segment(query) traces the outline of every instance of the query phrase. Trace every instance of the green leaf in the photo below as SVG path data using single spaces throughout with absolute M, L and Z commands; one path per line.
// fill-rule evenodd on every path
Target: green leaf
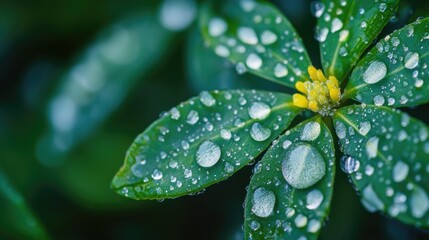
M 245 222 L 244 227 L 246 239 L 316 239 L 322 225 L 328 214 L 332 195 L 335 172 L 335 154 L 332 136 L 328 128 L 321 119 L 317 117 L 300 124 L 280 137 L 267 152 L 263 158 L 254 168 L 254 175 L 251 180 L 245 203 Z
M 5 233 L 20 239 L 22 238 L 27 239 L 49 239 L 48 235 L 43 227 L 27 205 L 22 195 L 12 186 L 4 173 L 0 171 L 0 233 Z
M 103 31 L 100 35 L 83 53 L 65 74 L 60 81 L 59 87 L 49 101 L 47 115 L 49 129 L 40 140 L 38 148 L 38 158 L 45 165 L 58 165 L 62 162 L 64 154 L 89 135 L 118 107 L 137 82 L 140 76 L 148 72 L 160 59 L 166 53 L 175 33 L 164 29 L 154 14 L 145 13 L 141 16 L 129 17 L 117 22 Z
M 321 58 L 324 71 L 328 75 L 332 75 L 337 77 L 339 81 L 342 81 L 357 62 L 365 50 L 378 35 L 394 13 L 397 7 L 399 0 L 373 1 L 349 0 L 324 0 L 320 3 L 316 3 L 314 12 L 318 20 L 316 31 L 316 39 L 320 42 Z
M 294 83 L 298 80 L 308 80 L 305 71 L 311 63 L 303 44 L 302 41 L 290 23 L 278 9 L 268 3 L 261 3 L 250 1 L 225 1 L 220 4 L 213 4 L 205 6 L 202 11 L 200 18 L 200 23 L 206 44 L 212 48 L 220 56 L 228 58 L 230 61 L 237 65 L 237 69 L 242 72 L 248 71 L 272 81 L 294 88 Z
M 417 21 L 387 36 L 378 43 L 358 64 L 352 74 L 345 91 L 346 97 L 352 97 L 357 100 L 368 104 L 385 105 L 396 107 L 415 106 L 424 103 L 429 102 L 429 71 L 428 67 L 429 57 L 429 18 Z
M 124 165 L 113 179 L 112 186 L 119 194 L 136 199 L 156 199 L 171 198 L 199 191 L 210 185 L 225 179 L 247 164 L 262 152 L 290 123 L 301 110 L 293 105 L 291 96 L 279 93 L 273 93 L 254 91 L 224 91 L 202 92 L 199 96 L 182 103 L 165 114 L 139 135 L 128 150 Z
M 342 159 L 342 168 L 349 176 L 352 182 L 360 193 L 362 202 L 369 211 L 380 211 L 406 223 L 421 227 L 429 227 L 429 199 L 428 195 L 429 187 L 429 148 L 428 129 L 426 125 L 404 113 L 383 107 L 369 106 L 364 107 L 358 106 L 350 106 L 338 110 L 334 116 L 334 122 L 342 151 L 345 155 Z

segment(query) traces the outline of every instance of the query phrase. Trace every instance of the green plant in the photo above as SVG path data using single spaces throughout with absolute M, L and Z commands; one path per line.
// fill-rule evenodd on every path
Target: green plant
M 206 43 L 219 55 L 235 63 L 239 72 L 248 72 L 289 87 L 295 87 L 300 93 L 292 95 L 273 92 L 232 90 L 204 92 L 168 111 L 136 138 L 127 153 L 124 165 L 113 179 L 112 186 L 120 195 L 135 199 L 157 199 L 172 198 L 201 191 L 208 186 L 225 179 L 252 161 L 271 144 L 261 161 L 255 165 L 245 202 L 245 217 L 244 230 L 246 239 L 276 238 L 315 239 L 329 211 L 335 175 L 335 157 L 340 160 L 342 169 L 360 194 L 363 205 L 370 211 L 379 211 L 408 224 L 424 228 L 429 227 L 429 165 L 427 161 L 429 154 L 428 128 L 425 124 L 394 108 L 415 106 L 429 101 L 428 88 L 429 18 L 421 19 L 385 37 L 364 55 L 366 50 L 395 12 L 399 0 L 371 1 L 326 0 L 315 4 L 315 15 L 318 19 L 316 36 L 320 43 L 323 72 L 313 67 L 300 38 L 286 18 L 269 3 L 243 0 L 225 2 L 221 5 L 207 4 L 200 15 L 200 24 Z M 287 130 L 294 118 L 300 114 L 313 117 Z M 343 157 L 338 158 L 334 146 L 334 131 Z

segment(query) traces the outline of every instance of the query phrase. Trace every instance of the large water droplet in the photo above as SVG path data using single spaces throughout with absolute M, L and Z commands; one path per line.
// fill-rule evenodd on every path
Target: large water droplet
M 213 106 L 216 102 L 215 98 L 208 92 L 206 91 L 202 91 L 204 92 L 201 92 L 200 96 L 200 100 L 205 106 L 209 107 Z
M 386 75 L 387 71 L 386 63 L 376 60 L 372 62 L 371 62 L 367 68 L 366 69 L 362 76 L 364 81 L 369 84 L 373 84 L 378 82 L 383 79 Z
M 405 163 L 401 161 L 398 161 L 394 166 L 392 170 L 393 180 L 396 182 L 400 182 L 404 180 L 407 176 L 409 171 L 409 166 Z
M 359 125 L 359 133 L 364 136 L 366 136 L 369 131 L 370 131 L 371 127 L 371 126 L 370 122 L 366 121 L 365 122 L 361 122 Z
M 254 45 L 258 43 L 258 39 L 256 34 L 254 30 L 252 28 L 246 27 L 240 27 L 238 30 L 237 34 L 239 39 L 244 43 L 252 45 Z
M 308 219 L 307 217 L 302 214 L 298 214 L 295 219 L 294 221 L 296 226 L 299 228 L 305 227 L 307 225 Z
M 326 166 L 325 162 L 323 158 L 316 148 L 311 145 L 303 143 L 299 143 L 291 150 L 287 153 L 282 163 L 282 173 L 285 179 L 289 184 L 295 188 L 302 189 L 307 188 L 313 185 L 319 181 L 323 178 L 326 172 Z
M 318 189 L 314 189 L 307 194 L 306 199 L 306 207 L 311 210 L 318 208 L 322 202 L 324 198 L 323 194 Z
M 267 45 L 271 44 L 277 41 L 277 35 L 271 31 L 267 30 L 266 30 L 262 32 L 261 36 L 261 40 L 262 44 Z
M 413 192 L 412 192 L 410 200 L 411 212 L 414 217 L 419 218 L 423 217 L 425 215 L 429 208 L 429 201 L 426 191 L 421 188 L 417 186 L 414 186 Z
M 301 140 L 306 141 L 312 141 L 318 138 L 320 134 L 321 130 L 321 127 L 319 123 L 317 122 L 308 122 L 306 124 L 301 132 Z
M 193 125 L 197 123 L 199 119 L 199 113 L 194 110 L 192 110 L 188 113 L 187 118 L 187 123 L 191 125 Z
M 260 217 L 267 217 L 272 214 L 275 204 L 276 199 L 274 193 L 262 187 L 255 189 L 252 200 L 252 206 L 251 211 L 256 215 Z
M 163 175 L 163 174 L 159 169 L 155 169 L 151 175 L 151 176 L 154 180 L 158 180 L 162 179 Z
M 342 171 L 348 174 L 350 174 L 355 172 L 359 169 L 360 165 L 360 162 L 351 156 L 345 155 L 341 157 L 341 161 L 340 162 Z
M 264 141 L 270 137 L 271 135 L 271 131 L 270 129 L 263 126 L 259 123 L 254 123 L 252 126 L 250 133 L 251 137 L 256 141 L 261 142 L 259 141 Z
M 198 164 L 202 167 L 211 167 L 216 164 L 219 160 L 221 156 L 221 151 L 220 147 L 216 144 L 210 141 L 204 141 L 199 147 L 196 153 L 196 160 Z
M 331 28 L 331 32 L 333 33 L 339 31 L 343 26 L 343 24 L 341 20 L 337 18 L 334 18 L 332 22 Z
M 405 68 L 409 69 L 413 69 L 418 65 L 419 61 L 419 54 L 416 52 L 409 52 L 405 55 L 404 60 L 404 64 Z
M 369 185 L 365 187 L 362 193 L 362 202 L 365 207 L 368 211 L 373 212 L 379 210 L 383 210 L 384 208 L 384 204 L 380 199 L 374 190 L 372 186 L 373 185 Z
M 258 69 L 262 66 L 262 60 L 258 55 L 254 53 L 250 53 L 246 59 L 246 65 L 251 69 L 257 70 Z
M 254 119 L 259 120 L 263 120 L 268 117 L 271 111 L 271 108 L 266 104 L 262 102 L 254 102 L 248 109 L 248 113 L 251 118 Z
M 227 29 L 227 25 L 225 21 L 223 19 L 219 18 L 214 18 L 210 20 L 208 27 L 209 34 L 214 37 L 217 37 L 223 34 Z
M 368 158 L 375 158 L 377 156 L 378 148 L 379 138 L 374 136 L 374 137 L 369 138 L 366 144 L 366 152 L 368 156 Z
M 314 219 L 310 220 L 307 227 L 307 231 L 311 233 L 315 233 L 319 231 L 321 227 L 321 225 L 320 221 L 316 220 L 317 219 Z
M 232 136 L 232 134 L 230 130 L 226 129 L 222 129 L 220 132 L 221 139 L 222 138 L 226 140 L 230 140 Z
M 277 63 L 274 68 L 274 75 L 278 78 L 284 77 L 288 74 L 288 70 L 287 70 L 286 66 L 280 63 Z

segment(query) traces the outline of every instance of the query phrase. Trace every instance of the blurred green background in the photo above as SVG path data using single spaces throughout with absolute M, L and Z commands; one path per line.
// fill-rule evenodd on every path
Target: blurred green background
M 161 202 L 128 200 L 117 195 L 110 189 L 110 180 L 122 164 L 125 153 L 134 138 L 163 112 L 203 90 L 239 88 L 284 91 L 288 90 L 248 74 L 238 75 L 234 67 L 204 47 L 196 20 L 202 1 L 191 0 L 139 1 L 124 0 L 92 1 L 77 0 L 61 1 L 0 1 L 0 239 L 242 239 L 243 203 L 251 173 L 251 165 L 228 180 L 207 189 L 204 193 Z M 366 213 L 343 173 L 338 171 L 330 218 L 322 232 L 321 239 L 429 239 L 428 233 L 376 214 Z M 311 14 L 312 1 L 278 0 L 274 2 L 292 22 L 301 36 L 315 65 L 320 66 L 318 44 L 314 37 L 315 18 Z M 397 15 L 393 18 L 380 37 L 422 16 L 429 16 L 429 2 L 422 0 L 403 0 Z M 429 124 L 428 105 L 407 111 Z

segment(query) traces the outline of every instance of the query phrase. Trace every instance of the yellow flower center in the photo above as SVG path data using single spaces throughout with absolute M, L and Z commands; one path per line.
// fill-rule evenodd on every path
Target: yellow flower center
M 334 108 L 338 106 L 341 97 L 341 93 L 338 81 L 335 76 L 329 76 L 329 78 L 326 78 L 321 69 L 317 70 L 314 66 L 308 66 L 308 72 L 312 81 L 308 81 L 302 82 L 300 81 L 296 82 L 295 86 L 298 91 L 303 94 L 298 93 L 293 95 L 293 104 L 301 108 L 307 108 L 313 111 L 313 112 L 317 112 L 323 115 L 331 115 Z

